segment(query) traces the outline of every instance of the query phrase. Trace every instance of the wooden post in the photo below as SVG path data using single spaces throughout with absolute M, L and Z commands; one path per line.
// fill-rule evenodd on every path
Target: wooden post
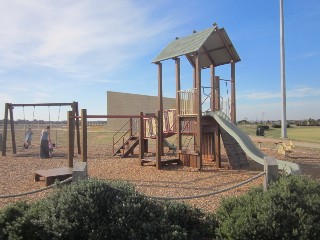
M 5 105 L 4 122 L 3 130 L 2 141 L 2 156 L 6 156 L 6 147 L 7 133 L 8 117 L 8 115 L 9 103 L 6 103 Z
M 9 108 L 10 118 L 10 124 L 11 132 L 12 142 L 13 154 L 16 154 L 17 153 L 16 146 L 15 136 L 14 123 L 13 112 L 13 108 L 11 104 Z
M 210 107 L 211 111 L 215 111 L 215 107 L 214 109 L 215 103 L 215 94 L 214 87 L 215 73 L 215 69 L 214 65 L 210 65 L 210 75 L 211 91 L 211 96 Z
M 76 128 L 77 138 L 77 144 L 78 154 L 81 154 L 80 137 L 80 133 L 79 118 L 76 118 L 75 121 Z M 73 102 L 72 107 L 74 114 L 73 116 L 79 116 L 79 113 L 78 102 Z
M 201 91 L 201 71 L 200 58 L 199 54 L 196 54 L 195 58 L 196 64 L 196 85 L 197 83 L 196 90 L 197 88 L 196 95 L 196 111 L 197 117 L 196 136 L 196 147 L 195 149 L 198 154 L 197 168 L 200 169 L 202 168 L 202 148 L 201 150 L 202 142 L 202 110 Z
M 68 167 L 72 168 L 73 167 L 74 149 L 74 137 L 75 121 L 73 111 L 68 111 L 67 115 L 68 129 Z
M 160 126 L 159 126 L 161 121 L 158 120 L 163 117 L 159 110 L 156 114 L 157 121 L 156 122 L 157 126 L 157 130 L 156 145 L 156 168 L 159 169 L 161 168 L 161 158 L 162 152 L 160 147 L 161 145 L 162 138 L 160 137 L 162 134 L 162 132 Z
M 235 64 L 232 60 L 231 65 L 231 120 L 235 125 L 236 123 L 236 104 L 235 87 Z
M 160 113 L 160 114 L 158 117 L 158 129 L 160 132 L 161 134 L 157 136 L 160 140 L 159 146 L 161 153 L 162 156 L 164 152 L 163 145 L 163 100 L 162 81 L 162 63 L 158 62 L 160 63 L 157 63 L 158 67 L 158 105 L 158 109 Z
M 197 76 L 196 67 L 194 67 L 193 70 L 193 88 L 196 88 L 197 86 Z
M 82 109 L 81 112 L 81 129 L 82 135 L 81 133 L 82 151 L 81 149 L 82 155 L 82 162 L 87 162 L 87 111 L 86 109 Z
M 130 133 L 130 137 L 134 136 L 133 135 L 133 128 L 132 130 L 133 126 L 133 124 L 131 116 L 129 122 L 129 126 L 130 130 L 129 128 Z
M 140 112 L 139 127 L 139 158 L 140 162 L 139 165 L 142 165 L 142 159 L 144 159 L 145 148 L 144 147 L 145 142 L 144 141 L 144 125 L 143 112 Z
M 220 129 L 218 125 L 216 124 L 214 128 L 214 158 L 216 165 L 217 169 L 221 167 L 221 146 L 220 142 L 221 140 Z M 214 77 L 214 100 L 213 102 L 214 106 L 214 111 L 219 111 L 220 109 L 220 80 L 219 76 L 215 76 L 217 77 Z
M 180 97 L 179 92 L 181 87 L 180 78 L 180 58 L 176 58 L 175 60 L 176 74 L 176 119 L 177 137 L 177 150 L 181 150 L 182 142 L 181 124 L 180 115 Z
M 267 157 L 264 157 L 264 167 L 265 175 L 263 184 L 264 190 L 267 190 L 269 185 L 271 182 L 276 180 L 278 176 L 278 169 L 277 160 L 274 158 L 269 156 L 265 156 Z

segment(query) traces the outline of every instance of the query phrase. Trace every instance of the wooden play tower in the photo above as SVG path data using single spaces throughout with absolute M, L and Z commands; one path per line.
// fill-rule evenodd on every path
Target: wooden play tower
M 202 102 L 202 88 L 201 73 L 202 69 L 210 68 L 210 83 L 211 87 L 210 107 L 210 111 L 220 111 L 220 81 L 219 77 L 215 75 L 215 68 L 222 65 L 230 64 L 231 68 L 231 96 L 230 117 L 232 122 L 236 123 L 235 73 L 235 64 L 241 60 L 235 49 L 224 28 L 219 28 L 216 23 L 212 27 L 200 32 L 194 31 L 191 35 L 181 38 L 177 38 L 172 42 L 154 59 L 153 63 L 157 65 L 158 69 L 158 116 L 162 116 L 164 112 L 163 105 L 163 92 L 162 61 L 170 59 L 174 59 L 175 65 L 176 91 L 176 117 L 177 139 L 177 156 L 184 165 L 201 169 L 203 160 L 214 161 L 217 167 L 221 167 L 221 155 L 220 138 L 222 137 L 227 152 L 233 148 L 237 148 L 236 143 L 232 139 L 228 139 L 228 134 L 224 134 L 218 123 L 211 118 L 203 115 Z M 180 56 L 185 56 L 193 69 L 193 88 L 186 90 L 181 89 L 180 70 Z M 182 148 L 182 142 L 183 134 L 182 127 L 186 121 L 190 122 L 194 129 L 194 144 L 193 149 L 188 149 Z M 161 165 L 161 159 L 164 154 L 163 147 L 163 117 L 158 117 L 157 151 L 156 156 L 156 165 L 159 169 Z M 235 155 L 239 159 L 239 151 L 241 156 L 241 150 L 231 150 L 228 156 Z M 226 144 L 231 146 L 226 148 Z

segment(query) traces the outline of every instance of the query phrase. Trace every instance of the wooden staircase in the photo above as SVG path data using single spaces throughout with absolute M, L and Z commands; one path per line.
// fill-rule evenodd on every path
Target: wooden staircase
M 138 126 L 137 128 L 139 122 L 138 119 L 133 119 L 131 118 L 114 134 L 113 139 L 113 155 L 111 156 L 119 156 L 123 158 L 127 157 L 131 154 L 134 154 L 134 150 L 139 144 Z
M 134 150 L 139 144 L 139 137 L 135 136 L 130 136 L 128 140 L 126 140 L 115 152 L 114 150 L 113 156 L 121 156 L 123 158 L 127 157 L 131 154 L 134 154 Z

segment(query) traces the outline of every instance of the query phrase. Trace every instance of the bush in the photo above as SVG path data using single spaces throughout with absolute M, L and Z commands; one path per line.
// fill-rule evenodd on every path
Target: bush
M 269 130 L 269 125 L 263 125 L 259 124 L 257 127 L 263 128 L 265 130 Z
M 214 237 L 215 220 L 213 216 L 204 214 L 199 210 L 186 205 L 173 202 L 159 202 L 148 198 L 135 192 L 133 186 L 122 182 L 113 183 L 94 179 L 83 181 L 62 187 L 47 198 L 29 206 L 27 205 L 19 210 L 17 214 L 6 214 L 13 211 L 12 206 L 3 212 L 6 223 L 3 240 L 11 234 L 16 239 L 203 239 L 209 237 Z M 26 225 L 33 229 L 32 233 L 21 231 Z
M 272 124 L 272 127 L 275 128 L 281 128 L 281 123 L 276 123 Z M 291 126 L 288 122 L 287 124 L 287 128 L 290 128 Z
M 29 205 L 25 202 L 17 202 L 10 205 L 6 208 L 0 212 L 0 239 L 26 239 L 30 240 L 35 239 L 39 239 L 35 235 L 35 233 L 42 230 L 38 225 L 33 223 L 37 218 L 39 216 L 39 212 L 37 212 L 37 208 L 33 205 Z
M 229 198 L 224 200 L 217 211 L 216 216 L 219 226 L 216 232 L 218 239 L 319 239 L 320 233 L 320 184 L 305 177 L 296 176 L 282 177 L 278 182 L 272 184 L 267 192 L 264 192 L 262 188 L 256 188 L 249 191 L 246 195 L 236 198 Z

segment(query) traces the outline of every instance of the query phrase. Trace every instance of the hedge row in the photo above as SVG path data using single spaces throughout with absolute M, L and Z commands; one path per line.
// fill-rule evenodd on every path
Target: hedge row
M 156 201 L 135 192 L 132 185 L 122 182 L 109 182 L 93 179 L 62 187 L 56 191 L 46 199 L 30 204 L 19 202 L 4 209 L 0 212 L 0 239 L 155 239 L 320 239 L 320 183 L 305 177 L 290 176 L 283 177 L 271 185 L 269 190 L 265 192 L 259 187 L 251 190 L 243 196 L 224 199 L 215 214 L 208 214 L 184 204 L 168 201 Z
M 122 239 L 202 239 L 206 237 L 213 238 L 215 225 L 213 215 L 208 215 L 187 205 L 173 202 L 158 202 L 136 193 L 132 185 L 120 182 L 113 183 L 95 179 L 92 179 L 87 181 L 83 181 L 63 187 L 47 198 L 31 205 L 24 203 L 18 203 L 4 210 L 0 215 L 0 239 Z

